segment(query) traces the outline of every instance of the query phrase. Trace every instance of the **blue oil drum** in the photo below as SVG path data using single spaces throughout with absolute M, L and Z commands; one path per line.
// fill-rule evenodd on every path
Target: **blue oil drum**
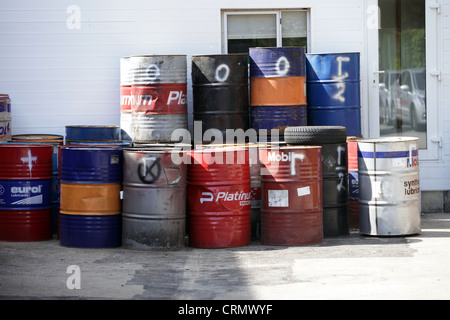
M 361 136 L 361 115 L 360 92 L 360 53 L 328 53 L 326 54 L 306 54 L 306 70 L 307 86 L 306 90 L 308 109 L 308 125 L 313 126 L 342 126 L 346 127 L 348 136 Z
M 305 48 L 301 47 L 274 47 L 272 48 L 250 48 L 249 52 L 250 60 L 250 74 L 252 78 L 283 77 L 305 77 Z
M 287 126 L 307 126 L 307 105 L 299 105 L 297 106 L 262 106 L 252 107 L 250 110 L 250 117 L 252 126 L 255 130 L 266 129 L 278 129 L 282 133 Z
M 59 214 L 59 236 L 60 244 L 65 247 L 88 248 L 112 248 L 121 246 L 121 215 L 106 215 L 102 216 L 98 215 L 91 216 L 85 215 L 81 215 Z
M 80 146 L 116 146 L 125 148 L 128 147 L 132 147 L 133 142 L 132 141 L 122 140 L 101 140 L 95 141 L 87 140 L 73 141 L 67 141 L 67 145 Z
M 123 149 L 118 147 L 79 146 L 63 146 L 60 151 L 61 155 L 60 173 L 61 182 L 78 183 L 122 183 L 122 179 Z
M 121 129 L 119 126 L 107 125 L 104 126 L 100 125 L 70 125 L 65 127 L 66 135 L 66 143 L 72 141 L 93 140 L 91 141 L 106 140 L 121 140 Z
M 302 126 L 307 125 L 307 102 L 305 92 L 306 73 L 305 48 L 301 47 L 267 47 L 263 48 L 249 48 L 250 68 L 250 123 L 252 128 L 258 131 L 263 129 L 272 134 L 271 130 L 277 129 L 279 134 L 283 136 L 285 128 L 289 126 Z

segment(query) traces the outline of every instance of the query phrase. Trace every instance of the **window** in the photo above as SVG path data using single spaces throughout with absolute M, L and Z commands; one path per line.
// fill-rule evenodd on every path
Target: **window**
M 259 11 L 223 11 L 223 53 L 248 53 L 249 48 L 254 47 L 270 47 L 293 46 L 299 46 L 308 47 L 308 14 L 307 10 L 301 9 L 296 10 L 281 10 Z

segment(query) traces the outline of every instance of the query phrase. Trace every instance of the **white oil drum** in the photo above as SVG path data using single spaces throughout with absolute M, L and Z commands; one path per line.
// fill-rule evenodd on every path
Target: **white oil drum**
M 410 137 L 391 137 L 375 139 L 364 139 L 358 140 L 358 164 L 359 186 L 359 211 L 360 233 L 365 235 L 388 236 L 411 235 L 421 233 L 420 225 L 421 221 L 420 214 L 420 195 L 418 153 L 418 138 Z

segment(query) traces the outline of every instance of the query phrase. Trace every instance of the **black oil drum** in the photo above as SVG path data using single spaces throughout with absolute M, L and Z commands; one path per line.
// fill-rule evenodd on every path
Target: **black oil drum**
M 208 129 L 219 129 L 224 144 L 226 141 L 226 129 L 241 129 L 245 132 L 249 127 L 248 59 L 248 54 L 219 54 L 217 55 L 198 55 L 192 57 L 193 116 L 194 120 L 201 122 L 202 128 L 202 138 Z
M 322 148 L 322 182 L 323 204 L 323 227 L 324 237 L 349 235 L 348 210 L 349 205 L 348 182 L 348 158 L 347 137 L 346 128 L 342 126 L 301 126 L 299 127 L 288 127 L 285 131 L 285 141 L 290 145 L 320 145 Z

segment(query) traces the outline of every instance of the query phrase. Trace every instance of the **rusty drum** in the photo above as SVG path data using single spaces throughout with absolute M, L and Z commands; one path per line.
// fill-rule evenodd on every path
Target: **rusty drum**
M 271 245 L 295 245 L 318 244 L 323 241 L 322 175 L 321 156 L 321 146 L 287 146 L 278 148 L 260 148 L 259 152 L 261 164 L 262 197 L 261 220 L 261 243 Z

